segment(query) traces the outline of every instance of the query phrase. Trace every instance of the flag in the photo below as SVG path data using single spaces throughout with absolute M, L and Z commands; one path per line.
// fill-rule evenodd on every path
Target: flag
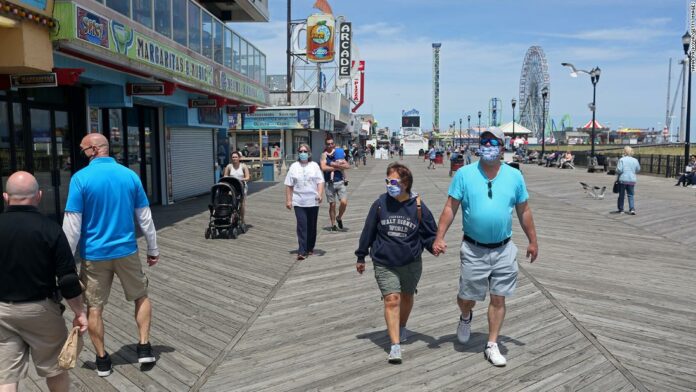
M 327 0 L 316 0 L 313 6 L 313 8 L 314 8 L 318 9 L 327 14 L 333 14 L 331 7 L 328 2 Z

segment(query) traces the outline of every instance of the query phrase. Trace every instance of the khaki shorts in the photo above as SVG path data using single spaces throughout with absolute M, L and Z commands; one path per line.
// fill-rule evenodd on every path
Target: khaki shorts
M 518 247 L 511 241 L 500 247 L 492 249 L 474 245 L 462 240 L 460 251 L 460 284 L 458 296 L 463 300 L 484 301 L 488 292 L 494 295 L 506 297 L 512 296 L 516 288 L 518 272 L 517 255 Z
M 342 200 L 347 200 L 347 188 L 343 181 L 335 182 L 330 182 L 330 181 L 326 183 L 325 191 L 326 197 L 327 202 L 332 203 L 339 202 Z
M 58 304 L 49 299 L 22 303 L 12 303 L 0 302 L 0 385 L 15 383 L 26 377 L 30 354 L 33 361 L 37 374 L 42 377 L 55 377 L 64 371 L 58 367 L 58 356 L 67 337 L 67 329 Z
M 141 262 L 137 252 L 123 258 L 101 261 L 84 261 L 81 267 L 80 274 L 80 279 L 85 287 L 85 301 L 89 307 L 102 307 L 107 304 L 113 280 L 114 274 L 118 276 L 124 291 L 126 300 L 131 301 L 147 296 L 148 279 L 143 272 Z
M 422 260 L 420 257 L 413 262 L 403 266 L 395 267 L 388 267 L 374 262 L 374 271 L 376 280 L 379 288 L 383 296 L 394 293 L 416 294 L 417 286 L 422 273 Z

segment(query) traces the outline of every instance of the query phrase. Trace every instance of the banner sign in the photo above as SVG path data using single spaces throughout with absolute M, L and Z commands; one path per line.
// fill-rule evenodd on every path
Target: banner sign
M 352 99 L 355 104 L 351 112 L 356 112 L 359 107 L 364 103 L 364 79 L 365 61 L 360 59 L 359 64 L 359 74 L 352 81 Z
M 109 23 L 108 19 L 77 6 L 76 8 L 77 18 L 77 38 L 84 40 L 93 44 L 109 49 Z
M 306 55 L 308 61 L 318 63 L 333 61 L 334 55 L 334 38 L 335 20 L 331 15 L 325 14 L 313 14 L 307 20 L 307 36 Z
M 216 108 L 217 106 L 217 100 L 215 99 L 189 99 L 189 108 Z
M 54 18 L 58 20 L 61 28 L 54 33 L 52 40 L 75 40 L 92 44 L 109 52 L 106 53 L 95 49 L 93 55 L 98 58 L 107 60 L 116 58 L 114 53 L 141 64 L 145 64 L 175 77 L 195 82 L 202 87 L 213 89 L 216 94 L 244 98 L 252 103 L 268 104 L 268 93 L 261 84 L 244 80 L 243 76 L 238 75 L 210 60 L 196 58 L 198 57 L 173 48 L 174 41 L 156 39 L 137 30 L 149 31 L 136 23 L 123 18 L 124 22 L 104 17 L 99 14 L 70 2 L 60 2 L 55 4 Z
M 339 77 L 350 78 L 351 63 L 351 52 L 352 30 L 352 22 L 344 22 L 340 24 L 339 33 Z
M 242 114 L 242 130 L 268 130 L 291 129 L 315 129 L 314 114 L 315 110 L 309 109 L 286 109 L 284 110 L 258 110 L 252 114 Z
M 15 75 L 10 75 L 10 84 L 12 88 L 28 88 L 51 87 L 57 87 L 57 77 L 56 73 L 46 73 L 44 74 L 37 74 Z
M 696 18 L 696 1 L 691 1 L 690 4 L 690 36 L 691 34 L 689 51 L 690 65 L 690 72 L 692 73 L 696 72 Z

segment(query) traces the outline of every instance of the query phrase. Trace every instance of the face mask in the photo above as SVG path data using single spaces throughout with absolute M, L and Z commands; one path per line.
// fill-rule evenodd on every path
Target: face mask
M 387 185 L 387 190 L 388 194 L 392 197 L 396 197 L 400 195 L 401 194 L 401 190 L 400 186 L 396 185 Z
M 298 154 L 299 159 L 302 161 L 307 161 L 309 157 L 309 154 L 305 152 L 302 152 Z
M 480 151 L 480 155 L 482 160 L 487 162 L 491 162 L 495 161 L 499 159 L 500 152 L 500 148 L 497 146 L 481 146 L 479 150 Z

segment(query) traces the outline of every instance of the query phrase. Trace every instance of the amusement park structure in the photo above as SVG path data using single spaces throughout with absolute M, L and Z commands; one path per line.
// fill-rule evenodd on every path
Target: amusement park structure
M 527 50 L 523 64 L 520 80 L 519 93 L 519 123 L 530 130 L 531 130 L 534 137 L 543 138 L 545 133 L 544 118 L 548 118 L 550 98 L 550 94 L 546 94 L 546 98 L 542 98 L 542 90 L 546 87 L 549 91 L 550 87 L 547 62 L 543 49 L 539 46 L 532 46 Z
M 489 126 L 499 127 L 501 125 L 502 113 L 502 101 L 498 98 L 491 98 L 489 102 Z
M 432 93 L 433 107 L 432 111 L 433 119 L 433 130 L 439 130 L 440 92 L 439 80 L 440 68 L 440 53 L 441 43 L 432 43 L 433 60 Z

